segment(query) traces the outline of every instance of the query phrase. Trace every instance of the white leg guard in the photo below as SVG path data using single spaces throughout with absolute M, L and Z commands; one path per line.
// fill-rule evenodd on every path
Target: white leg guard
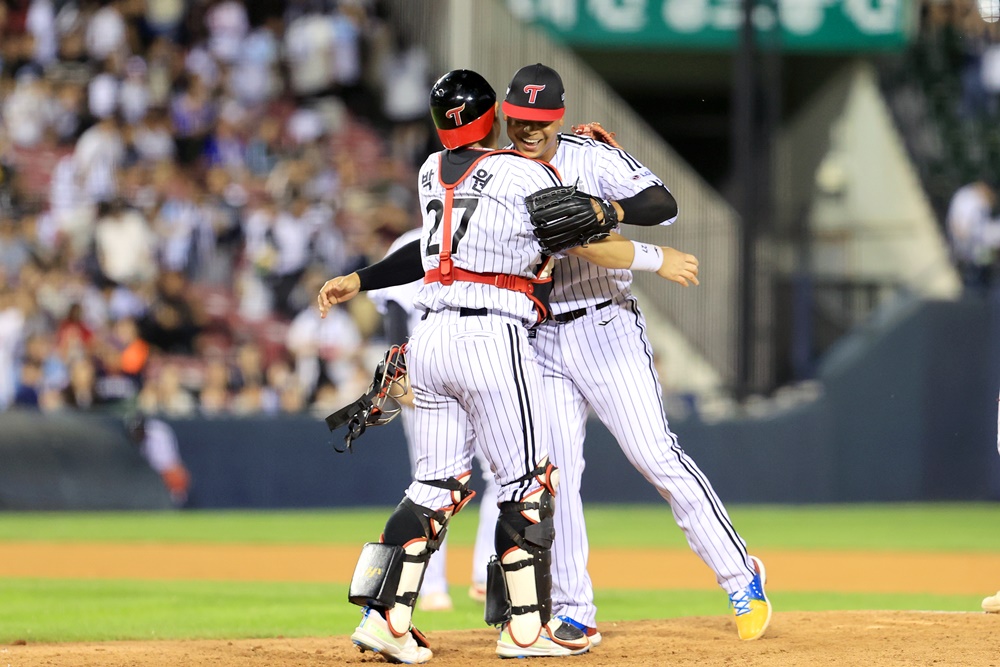
M 389 628 L 394 636 L 400 637 L 410 631 L 413 608 L 431 552 L 427 547 L 427 538 L 417 538 L 404 545 L 404 556 L 397 593 L 397 604 L 386 610 L 385 617 Z
M 509 630 L 511 637 L 515 643 L 522 647 L 531 645 L 538 639 L 543 624 L 536 581 L 535 557 L 529 552 L 519 548 L 513 548 L 503 555 L 501 559 L 512 609 Z M 519 609 L 522 613 L 513 613 Z
M 453 515 L 462 509 L 475 494 L 466 484 L 471 476 L 471 471 L 454 479 L 423 481 L 421 483 L 449 490 L 451 504 L 436 510 L 416 504 L 408 498 L 404 498 L 386 523 L 382 539 L 386 545 L 398 545 L 403 549 L 402 564 L 393 604 L 378 607 L 383 612 L 390 632 L 398 638 L 412 630 L 412 614 L 430 556 L 439 548 L 445 537 L 448 523 Z

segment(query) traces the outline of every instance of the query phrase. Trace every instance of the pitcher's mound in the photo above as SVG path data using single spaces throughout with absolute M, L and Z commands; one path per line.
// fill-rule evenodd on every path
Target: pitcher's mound
M 589 654 L 557 660 L 560 667 L 704 666 L 737 667 L 867 667 L 927 665 L 963 667 L 1000 665 L 1000 615 L 980 613 L 867 611 L 859 612 L 777 612 L 765 637 L 753 642 L 738 641 L 732 619 L 722 616 L 602 623 L 603 643 Z M 125 664 L 130 667 L 195 666 L 230 667 L 250 665 L 296 667 L 385 665 L 383 659 L 372 652 L 360 653 L 347 637 L 320 638 L 106 642 L 102 643 L 26 645 L 18 643 L 0 647 L 0 663 L 14 665 L 44 665 L 48 667 L 102 667 Z M 433 633 L 429 638 L 435 655 L 430 664 L 440 667 L 471 667 L 506 664 L 492 652 L 497 632 L 487 629 Z M 531 665 L 553 664 L 552 659 L 533 659 Z

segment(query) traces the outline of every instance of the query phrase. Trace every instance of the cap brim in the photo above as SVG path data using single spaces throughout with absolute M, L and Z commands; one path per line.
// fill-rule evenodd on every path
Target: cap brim
M 563 118 L 565 112 L 565 108 L 553 109 L 545 109 L 533 107 L 528 107 L 518 106 L 506 101 L 502 103 L 502 111 L 509 117 L 520 120 L 539 121 L 546 121 L 550 122 Z

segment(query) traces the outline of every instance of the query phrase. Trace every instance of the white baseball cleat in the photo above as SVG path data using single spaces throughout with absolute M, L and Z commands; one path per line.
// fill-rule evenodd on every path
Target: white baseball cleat
M 365 606 L 361 623 L 350 637 L 353 643 L 357 645 L 362 652 L 369 650 L 379 653 L 389 662 L 408 664 L 422 664 L 427 662 L 434 656 L 429 648 L 419 645 L 410 631 L 401 637 L 395 637 L 390 630 L 386 621 L 378 612 Z
M 578 655 L 589 651 L 591 644 L 585 635 L 575 627 L 567 624 L 561 624 L 555 629 L 551 629 L 549 625 L 543 626 L 537 639 L 531 644 L 527 646 L 521 646 L 514 641 L 509 630 L 509 624 L 505 624 L 497 643 L 496 654 L 502 658 L 555 657 Z
M 1000 613 L 1000 590 L 995 595 L 987 597 L 982 601 L 982 608 L 985 612 L 996 613 Z

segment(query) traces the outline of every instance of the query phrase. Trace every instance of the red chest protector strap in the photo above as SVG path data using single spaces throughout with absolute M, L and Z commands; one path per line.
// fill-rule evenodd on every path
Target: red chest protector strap
M 488 157 L 499 154 L 510 154 L 532 160 L 514 150 L 494 150 L 485 153 L 474 160 L 460 178 L 449 184 L 441 180 L 441 170 L 439 166 L 439 180 L 445 189 L 445 196 L 442 217 L 442 236 L 439 255 L 439 266 L 425 272 L 424 283 L 439 282 L 444 285 L 449 285 L 456 281 L 493 285 L 497 287 L 525 294 L 534 303 L 539 323 L 549 315 L 547 303 L 535 295 L 535 285 L 550 283 L 552 279 L 549 269 L 551 259 L 546 257 L 535 278 L 528 278 L 512 274 L 478 273 L 455 267 L 451 255 L 452 234 L 451 230 L 454 190 L 469 174 L 479 162 Z M 546 162 L 537 161 L 552 170 L 558 178 L 559 172 Z

